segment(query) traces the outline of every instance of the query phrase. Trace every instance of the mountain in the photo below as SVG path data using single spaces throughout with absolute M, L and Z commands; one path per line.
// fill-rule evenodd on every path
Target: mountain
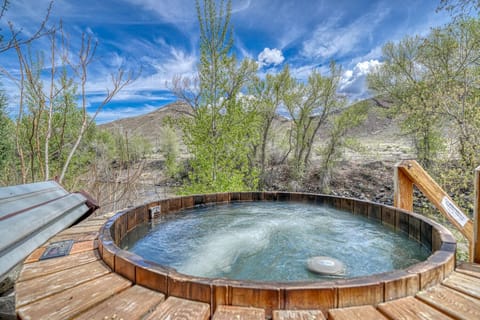
M 184 116 L 188 116 L 191 111 L 190 107 L 186 103 L 180 102 L 174 102 L 164 106 L 152 112 L 143 115 L 121 119 L 100 125 L 99 128 L 110 131 L 118 130 L 121 132 L 128 132 L 129 135 L 134 136 L 139 136 L 144 137 L 156 150 L 160 145 L 165 133 L 164 131 L 166 126 L 165 121 L 168 118 L 177 119 Z
M 138 135 L 143 137 L 157 150 L 160 148 L 165 134 L 165 119 L 168 117 L 175 119 L 191 114 L 191 109 L 186 103 L 178 101 L 162 107 L 152 112 L 135 117 L 125 118 L 108 123 L 99 125 L 99 128 L 107 130 L 119 130 L 123 132 L 127 131 L 130 136 Z M 350 107 L 354 108 L 358 104 L 363 103 L 367 103 L 368 107 L 368 115 L 365 123 L 361 126 L 352 130 L 351 134 L 367 145 L 382 143 L 395 143 L 398 138 L 399 129 L 397 120 L 387 116 L 385 112 L 389 108 L 391 103 L 386 100 L 382 100 L 378 98 L 372 98 L 355 103 Z M 278 115 L 274 120 L 272 127 L 274 131 L 284 135 L 288 130 L 290 120 L 282 116 Z M 325 130 L 320 130 L 319 137 L 319 141 L 325 138 Z M 180 142 L 182 152 L 185 151 L 183 144 Z M 176 132 L 180 136 L 182 132 Z

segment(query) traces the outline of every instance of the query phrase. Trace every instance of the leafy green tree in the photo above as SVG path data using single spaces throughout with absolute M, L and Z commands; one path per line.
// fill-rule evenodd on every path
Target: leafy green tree
M 5 93 L 2 91 L 0 91 L 0 184 L 6 184 L 10 181 L 9 174 L 11 165 L 14 159 L 14 139 L 13 141 L 14 126 L 12 120 L 9 118 L 7 110 L 7 99 Z
M 368 102 L 364 102 L 355 104 L 336 114 L 332 118 L 331 124 L 328 130 L 328 136 L 326 144 L 319 148 L 318 152 L 321 156 L 321 164 L 319 170 L 321 192 L 327 192 L 330 181 L 335 168 L 338 163 L 342 158 L 343 152 L 346 148 L 354 149 L 358 147 L 358 143 L 354 138 L 349 135 L 350 131 L 363 124 L 366 119 L 368 110 Z
M 253 97 L 249 102 L 254 104 L 258 113 L 259 121 L 259 130 L 260 138 L 258 141 L 258 145 L 254 145 L 257 155 L 260 169 L 261 185 L 265 185 L 267 162 L 267 144 L 273 137 L 270 135 L 274 119 L 278 116 L 278 110 L 283 104 L 284 94 L 288 89 L 287 87 L 293 83 L 288 64 L 284 68 L 279 74 L 267 74 L 265 79 L 255 79 L 252 84 L 250 90 L 251 94 Z
M 480 0 L 440 0 L 440 3 L 436 11 L 445 10 L 451 13 L 455 18 L 464 17 L 469 15 L 476 11 L 478 15 L 480 8 Z
M 76 98 L 77 93 L 75 85 L 64 71 L 61 77 L 54 86 L 57 93 L 50 103 L 44 98 L 42 82 L 38 78 L 28 81 L 26 93 L 26 109 L 21 118 L 17 120 L 17 137 L 19 148 L 18 152 L 24 154 L 28 164 L 27 170 L 30 181 L 38 181 L 48 179 L 48 177 L 57 177 L 65 165 L 71 146 L 77 138 L 81 126 L 82 114 L 78 106 Z M 78 176 L 86 172 L 90 163 L 95 159 L 95 155 L 90 145 L 95 137 L 95 127 L 91 126 L 85 134 L 82 142 L 79 146 L 76 157 L 72 159 L 69 170 L 66 174 L 64 183 L 68 188 L 74 185 Z M 46 134 L 50 131 L 50 135 Z
M 423 49 L 424 53 L 423 64 L 428 70 L 428 74 L 434 84 L 431 87 L 434 91 L 432 100 L 438 101 L 439 111 L 447 124 L 456 141 L 455 146 L 463 165 L 467 168 L 472 168 L 480 163 L 480 111 L 479 107 L 480 81 L 480 19 L 459 19 L 446 27 L 435 29 L 424 40 Z
M 113 138 L 115 142 L 115 159 L 118 160 L 122 167 L 126 168 L 130 165 L 139 161 L 146 158 L 146 156 L 150 153 L 151 147 L 150 143 L 143 137 L 138 135 L 133 134 L 127 130 L 119 128 L 113 132 Z
M 179 149 L 178 138 L 177 133 L 173 126 L 167 124 L 166 126 L 161 129 L 162 134 L 161 135 L 163 138 L 160 147 L 161 151 L 165 158 L 165 165 L 166 173 L 169 178 L 176 178 L 180 170 L 179 158 Z
M 252 141 L 257 139 L 257 131 L 251 129 L 256 127 L 256 111 L 246 103 L 242 103 L 241 96 L 247 85 L 254 77 L 257 67 L 253 61 L 245 60 L 239 63 L 232 53 L 233 40 L 230 22 L 231 14 L 231 1 L 226 2 L 221 1 L 218 8 L 214 0 L 206 0 L 201 3 L 197 0 L 196 5 L 200 31 L 200 58 L 198 78 L 198 91 L 196 96 L 188 93 L 185 87 L 174 89 L 178 96 L 188 102 L 192 108 L 192 117 L 183 119 L 180 124 L 184 134 L 184 141 L 192 156 L 190 163 L 192 170 L 189 176 L 189 185 L 185 187 L 185 193 L 228 191 L 257 188 L 258 178 L 257 170 L 252 166 L 253 160 Z
M 89 146 L 95 127 L 95 118 L 103 107 L 126 85 L 132 81 L 132 73 L 126 74 L 122 68 L 111 77 L 111 88 L 107 90 L 104 99 L 91 115 L 87 111 L 88 104 L 86 88 L 89 67 L 95 54 L 96 44 L 92 36 L 83 34 L 81 38 L 81 44 L 78 52 L 71 51 L 61 25 L 46 32 L 45 26 L 41 26 L 41 32 L 35 36 L 47 35 L 50 46 L 48 52 L 32 52 L 29 43 L 36 38 L 30 38 L 27 42 L 20 40 L 20 34 L 13 34 L 10 38 L 11 44 L 17 53 L 19 68 L 18 87 L 19 93 L 18 109 L 15 125 L 15 145 L 19 160 L 17 163 L 19 183 L 26 183 L 55 178 L 69 188 L 86 169 L 94 154 Z
M 424 167 L 430 167 L 432 162 L 444 146 L 440 128 L 442 123 L 439 111 L 438 101 L 434 97 L 432 87 L 436 83 L 428 76 L 428 71 L 423 64 L 423 40 L 419 37 L 408 37 L 397 43 L 387 43 L 383 48 L 384 63 L 368 76 L 369 88 L 379 95 L 385 95 L 393 100 L 393 113 L 402 118 L 402 129 L 404 133 L 410 136 L 415 147 L 417 157 Z
M 288 80 L 291 84 L 287 85 L 288 90 L 285 91 L 284 98 L 284 102 L 287 109 L 292 120 L 291 139 L 291 151 L 293 151 L 293 167 L 295 176 L 301 178 L 309 167 L 312 150 L 315 140 L 320 129 L 325 126 L 333 114 L 344 108 L 345 104 L 345 100 L 337 94 L 338 87 L 340 79 L 341 71 L 332 61 L 330 68 L 330 76 L 322 76 L 318 71 L 313 71 L 310 75 L 306 84 L 298 82 L 292 78 Z
M 406 38 L 397 44 L 389 43 L 384 48 L 385 63 L 375 72 L 369 76 L 369 87 L 379 94 L 384 94 L 394 99 L 396 107 L 393 111 L 403 119 L 403 128 L 406 133 L 412 136 L 418 157 L 424 165 L 429 166 L 438 158 L 439 152 L 444 150 L 446 137 L 450 142 L 459 157 L 464 168 L 473 168 L 480 160 L 480 124 L 478 104 L 480 66 L 480 20 L 470 18 L 466 19 L 460 18 L 444 27 L 433 29 L 426 37 Z

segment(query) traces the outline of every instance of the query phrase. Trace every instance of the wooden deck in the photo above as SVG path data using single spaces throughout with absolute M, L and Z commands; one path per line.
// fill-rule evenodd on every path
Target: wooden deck
M 220 306 L 215 310 L 210 310 L 209 304 L 172 297 L 167 298 L 162 294 L 137 285 L 116 274 L 101 260 L 97 250 L 96 240 L 99 229 L 108 216 L 90 218 L 80 224 L 58 234 L 43 246 L 32 253 L 25 262 L 16 286 L 16 308 L 19 319 L 125 319 L 209 319 L 218 320 L 235 319 L 242 320 L 265 319 L 264 309 L 227 306 Z M 319 310 L 273 310 L 273 320 L 304 320 L 327 319 L 341 320 L 370 319 L 480 319 L 480 265 L 472 264 L 462 264 L 447 278 L 441 284 L 420 292 L 414 297 L 408 297 L 387 302 L 374 306 L 367 306 L 333 309 L 323 312 Z M 75 240 L 74 244 L 68 256 L 38 261 L 47 244 L 61 240 Z

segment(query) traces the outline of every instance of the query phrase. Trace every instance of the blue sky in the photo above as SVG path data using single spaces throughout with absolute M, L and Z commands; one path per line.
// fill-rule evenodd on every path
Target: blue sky
M 381 63 L 381 48 L 388 41 L 397 41 L 408 35 L 424 35 L 433 27 L 445 24 L 449 19 L 448 14 L 434 12 L 440 0 L 362 0 L 352 1 L 302 0 L 292 1 L 270 0 L 233 0 L 232 20 L 234 28 L 235 50 L 239 58 L 247 57 L 259 61 L 259 74 L 278 72 L 287 62 L 297 79 L 305 79 L 314 68 L 326 73 L 329 61 L 334 60 L 342 66 L 343 72 L 341 89 L 352 101 L 368 96 L 364 78 L 372 67 Z M 169 83 L 175 75 L 191 76 L 195 74 L 199 57 L 198 42 L 199 35 L 194 0 L 56 0 L 50 22 L 55 23 L 62 19 L 73 47 L 77 46 L 82 32 L 92 34 L 98 41 L 96 59 L 89 72 L 89 104 L 94 108 L 107 86 L 109 74 L 120 67 L 142 72 L 136 81 L 127 87 L 98 115 L 97 124 L 149 112 L 176 99 L 169 90 Z M 33 31 L 44 15 L 50 0 L 12 0 L 7 14 L 0 22 L 0 27 L 5 31 L 7 21 L 11 21 L 26 34 Z M 12 51 L 1 55 L 0 66 L 13 74 L 18 67 Z M 10 96 L 11 112 L 15 111 L 15 86 L 3 77 L 2 84 Z M 48 50 L 46 39 L 35 43 L 35 49 Z

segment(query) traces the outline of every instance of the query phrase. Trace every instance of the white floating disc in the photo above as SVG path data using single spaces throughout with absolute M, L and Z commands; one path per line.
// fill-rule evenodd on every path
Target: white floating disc
M 322 256 L 315 256 L 317 257 L 312 257 L 307 260 L 307 269 L 312 272 L 325 275 L 341 275 L 345 274 L 346 269 L 344 264 L 340 261 L 336 259 L 330 257 Z

